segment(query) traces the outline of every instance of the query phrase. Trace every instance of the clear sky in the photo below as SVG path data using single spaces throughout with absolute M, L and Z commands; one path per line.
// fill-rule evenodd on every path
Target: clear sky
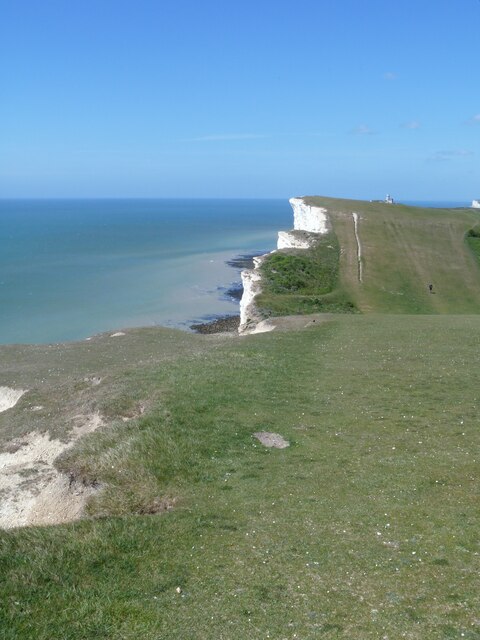
M 480 0 L 0 0 L 0 197 L 284 197 L 313 194 L 359 198 L 382 198 L 388 192 L 400 199 L 467 200 L 480 197 Z

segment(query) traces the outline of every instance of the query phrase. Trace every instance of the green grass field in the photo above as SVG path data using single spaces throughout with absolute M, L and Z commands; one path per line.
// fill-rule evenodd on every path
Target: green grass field
M 240 337 L 190 335 L 168 330 L 131 330 L 117 342 L 103 335 L 88 343 L 51 347 L 3 347 L 1 385 L 14 381 L 34 390 L 0 418 L 3 440 L 34 428 L 29 402 L 46 406 L 38 427 L 62 434 L 62 411 L 99 410 L 110 419 L 107 426 L 85 438 L 58 460 L 59 467 L 84 481 L 104 485 L 91 502 L 87 519 L 66 525 L 8 530 L 0 533 L 0 638 L 40 640 L 227 639 L 480 639 L 480 602 L 478 530 L 479 374 L 477 356 L 480 339 L 478 307 L 480 269 L 464 234 L 477 220 L 471 211 L 430 212 L 408 208 L 402 225 L 403 208 L 379 209 L 379 205 L 354 203 L 365 258 L 363 283 L 359 283 L 351 211 L 343 201 L 329 201 L 335 231 L 341 246 L 339 283 L 364 314 L 340 314 L 303 329 Z M 266 449 L 252 435 L 260 430 L 277 432 L 291 442 L 286 450 Z M 406 249 L 400 258 L 388 245 L 392 238 Z M 92 388 L 84 380 L 99 375 L 101 383 Z M 425 281 L 434 283 L 436 294 L 425 291 Z M 392 294 L 403 280 L 403 297 Z M 136 415 L 139 404 L 147 408 L 142 416 Z

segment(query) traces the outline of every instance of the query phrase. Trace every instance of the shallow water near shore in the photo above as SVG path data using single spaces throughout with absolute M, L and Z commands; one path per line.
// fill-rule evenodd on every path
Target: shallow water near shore
M 287 200 L 2 200 L 0 204 L 0 343 L 43 343 L 82 339 L 96 333 L 125 327 L 158 325 L 186 328 L 191 324 L 222 315 L 238 313 L 238 302 L 225 294 L 232 284 L 239 281 L 239 272 L 225 263 L 240 254 L 261 253 L 275 248 L 278 230 L 292 227 L 291 209 Z

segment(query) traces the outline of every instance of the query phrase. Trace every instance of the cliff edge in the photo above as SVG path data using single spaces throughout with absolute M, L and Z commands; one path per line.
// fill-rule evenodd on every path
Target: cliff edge
M 272 252 L 291 249 L 308 249 L 312 247 L 321 235 L 325 234 L 331 229 L 326 208 L 306 204 L 303 197 L 295 197 L 288 200 L 293 209 L 294 227 L 289 231 L 278 231 L 277 249 Z M 274 328 L 272 324 L 265 320 L 256 307 L 255 298 L 261 291 L 261 266 L 266 257 L 271 254 L 265 254 L 254 259 L 254 268 L 242 271 L 241 275 L 243 287 L 243 293 L 240 303 L 240 324 L 238 332 L 242 335 L 269 331 Z

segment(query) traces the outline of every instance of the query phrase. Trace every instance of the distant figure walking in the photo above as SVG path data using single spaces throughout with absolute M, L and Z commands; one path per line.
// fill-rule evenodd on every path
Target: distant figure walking
M 433 284 L 428 284 L 428 288 L 430 293 L 433 293 Z

